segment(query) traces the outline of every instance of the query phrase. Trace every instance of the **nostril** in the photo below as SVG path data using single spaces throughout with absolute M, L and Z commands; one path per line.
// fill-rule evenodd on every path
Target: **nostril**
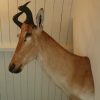
M 10 73 L 11 72 L 14 70 L 15 66 L 14 62 L 13 64 L 10 64 L 9 69 Z

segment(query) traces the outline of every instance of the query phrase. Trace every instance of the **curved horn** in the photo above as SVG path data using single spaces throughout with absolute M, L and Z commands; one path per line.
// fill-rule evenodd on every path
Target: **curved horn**
M 27 17 L 25 21 L 25 23 L 32 24 L 34 24 L 32 14 L 31 10 L 27 7 L 27 4 L 31 2 L 29 1 L 23 5 L 18 7 L 19 10 L 26 13 Z
M 17 14 L 13 16 L 13 20 L 15 24 L 16 24 L 21 28 L 22 23 L 19 21 L 18 22 L 18 17 L 24 12 L 21 12 L 17 13 Z

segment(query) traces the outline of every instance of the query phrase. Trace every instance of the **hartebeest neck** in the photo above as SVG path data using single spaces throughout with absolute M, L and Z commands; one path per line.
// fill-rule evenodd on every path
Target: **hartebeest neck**
M 40 61 L 43 65 L 44 66 L 42 66 L 45 71 L 55 82 L 61 88 L 66 92 L 64 93 L 68 92 L 65 90 L 68 90 L 70 94 L 73 91 L 77 96 L 78 94 L 78 93 L 83 87 L 84 85 L 85 91 L 89 91 L 89 93 L 93 93 L 93 80 L 91 76 L 92 76 L 91 69 L 89 61 L 90 60 L 86 57 L 81 57 L 73 54 L 66 50 L 61 46 L 53 39 L 46 33 L 44 31 L 40 34 L 39 35 L 37 39 L 39 48 L 39 50 L 38 57 Z M 85 81 L 88 83 L 87 85 L 83 82 Z M 76 88 L 77 86 L 77 90 Z
M 51 78 L 56 78 L 57 80 L 57 78 L 62 80 L 63 81 L 67 81 L 69 76 L 71 77 L 73 69 L 71 64 L 73 64 L 69 62 L 75 58 L 72 58 L 73 55 L 71 54 L 62 47 L 53 39 L 46 33 L 43 31 L 43 34 L 42 32 L 38 39 L 39 43 L 39 48 L 40 46 L 39 51 L 39 59 L 43 65 L 44 70 L 48 73 L 46 74 L 49 74 Z M 65 77 L 66 75 L 66 79 L 64 79 Z M 55 79 L 54 80 L 55 82 Z

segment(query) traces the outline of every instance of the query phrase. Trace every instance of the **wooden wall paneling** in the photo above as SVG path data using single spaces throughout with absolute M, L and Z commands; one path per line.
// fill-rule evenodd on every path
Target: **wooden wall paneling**
M 35 2 L 36 6 L 36 15 L 37 13 L 38 12 L 40 8 L 44 8 L 45 2 L 45 0 L 36 0 L 36 4 Z
M 69 100 L 68 96 L 66 96 L 62 91 L 62 99 L 60 100 Z
M 14 91 L 14 85 L 13 81 L 14 77 L 12 73 L 10 73 L 8 69 L 9 65 L 12 55 L 12 53 L 11 52 L 7 53 L 9 52 L 5 52 L 3 53 L 4 59 L 5 66 L 4 64 L 5 69 L 6 81 L 6 85 L 7 91 L 6 89 L 7 95 L 7 100 L 14 100 L 14 94 L 15 96 Z
M 44 71 L 42 71 L 42 100 L 48 100 L 49 98 L 48 99 L 49 91 L 48 93 L 49 89 L 48 91 L 49 85 L 48 81 L 49 83 L 49 78 L 48 77 Z
M 10 40 L 9 37 L 10 39 L 9 34 L 9 23 L 8 10 L 8 0 L 2 0 L 4 1 L 0 0 L 0 10 L 1 14 L 0 12 L 1 16 L 1 23 L 2 37 L 2 42 L 3 46 L 7 47 L 11 46 L 8 44 L 10 44 Z
M 15 93 L 14 97 L 15 95 L 15 100 L 21 100 L 22 96 L 21 98 L 21 77 L 20 73 L 18 74 L 14 74 L 14 95 Z
M 38 61 L 36 61 L 36 71 L 35 84 L 35 100 L 41 100 L 42 96 L 42 92 L 41 94 L 42 88 L 42 71 L 40 67 L 40 65 Z
M 52 31 L 52 24 L 53 16 L 53 12 L 54 8 L 53 10 L 54 6 L 54 0 L 47 0 L 45 1 L 45 5 L 44 18 L 44 29 L 47 33 L 48 32 L 49 35 L 51 35 Z M 48 7 L 48 5 L 49 5 L 49 6 Z
M 8 96 L 7 98 L 7 90 L 6 83 L 7 85 L 6 78 L 5 69 L 5 65 L 4 58 L 5 60 L 3 52 L 0 52 L 0 88 L 1 100 L 7 100 Z
M 18 29 L 17 31 L 18 26 L 13 22 L 13 19 L 12 19 L 15 14 L 17 14 L 17 7 L 18 9 L 17 4 L 17 0 L 8 0 L 9 2 L 8 1 L 9 11 L 9 17 L 8 15 L 9 19 L 9 27 L 10 37 L 10 41 L 11 47 L 16 47 L 16 44 L 18 40 L 17 33 L 18 35 Z
M 1 15 L 0 15 L 0 48 L 2 44 Z M 1 13 L 1 10 L 0 10 L 0 13 Z M 1 9 L 1 8 L 0 8 Z
M 53 14 L 52 27 L 52 35 L 56 41 L 59 41 L 59 35 L 60 37 L 59 33 L 60 35 L 60 30 L 61 18 L 62 8 L 63 0 L 55 0 L 54 3 L 54 9 Z
M 19 73 L 18 75 L 14 75 L 14 90 L 15 96 L 15 100 L 21 100 L 22 99 L 21 88 L 21 77 Z
M 71 10 L 72 4 L 72 0 L 64 0 L 63 3 L 62 13 L 61 18 L 62 16 L 61 21 L 61 25 L 60 38 L 60 42 L 61 44 L 65 44 L 67 41 L 68 37 L 67 36 L 69 35 L 68 32 L 69 25 L 71 16 Z M 72 34 L 71 32 L 70 34 Z
M 27 73 L 28 75 L 27 70 L 27 65 L 25 65 L 21 73 L 21 100 L 29 100 L 28 97 L 28 88 L 27 85 L 28 87 L 27 75 L 28 77 Z
M 28 100 L 36 100 L 35 97 L 35 93 L 36 85 L 35 87 L 36 84 L 35 83 L 36 79 L 35 81 L 36 77 L 36 60 L 33 61 L 28 64 L 27 71 L 28 75 L 27 73 L 28 76 L 27 77 L 28 81 L 27 79 L 28 83 L 27 85 L 28 89 L 28 91 L 27 89 L 28 93 Z M 38 74 L 39 74 L 39 73 L 38 72 Z
M 61 89 L 56 86 L 55 99 L 56 100 L 61 100 L 62 98 L 62 93 Z
M 55 98 L 56 86 L 55 85 L 52 81 L 51 79 L 49 82 L 49 95 L 48 96 L 49 100 L 55 100 Z
M 68 27 L 68 32 L 67 35 L 68 33 L 67 38 L 67 42 L 66 43 L 69 51 L 73 52 L 73 19 L 72 18 L 68 19 L 70 20 L 69 23 L 69 27 L 68 25 L 69 29 Z

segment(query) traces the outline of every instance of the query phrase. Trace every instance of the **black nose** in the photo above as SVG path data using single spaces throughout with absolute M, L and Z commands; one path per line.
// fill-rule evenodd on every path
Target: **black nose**
M 9 67 L 9 71 L 12 72 L 14 70 L 15 66 L 15 64 L 10 64 Z
M 12 73 L 17 73 L 21 72 L 21 64 L 17 69 L 15 65 L 16 64 L 10 64 L 9 67 L 9 71 Z

